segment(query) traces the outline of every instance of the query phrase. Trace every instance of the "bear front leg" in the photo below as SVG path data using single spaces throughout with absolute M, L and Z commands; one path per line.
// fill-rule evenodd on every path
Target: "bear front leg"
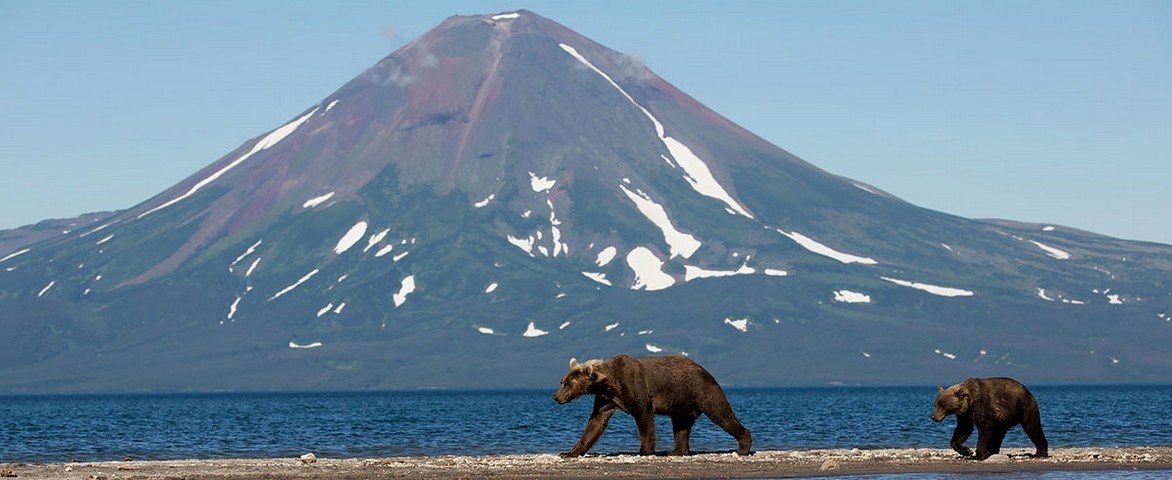
M 965 446 L 964 443 L 973 432 L 974 425 L 971 417 L 967 415 L 956 415 L 957 423 L 950 444 L 953 449 L 962 456 L 970 458 L 973 454 L 972 450 Z
M 561 453 L 560 456 L 565 457 L 577 457 L 586 453 L 602 435 L 610 419 L 618 408 L 613 402 L 596 397 L 594 408 L 582 436 L 575 446 L 567 452 Z
M 978 441 L 976 451 L 973 459 L 978 460 L 984 460 L 993 455 L 999 453 L 1001 444 L 1007 431 L 1006 429 L 999 427 L 978 430 Z
M 671 417 L 674 436 L 674 446 L 673 450 L 669 452 L 669 455 L 689 455 L 689 446 L 690 432 L 699 415 L 684 414 L 682 415 L 674 415 Z
M 640 448 L 639 455 L 655 455 L 655 450 L 656 436 L 654 414 L 650 412 L 631 413 L 634 418 L 640 439 Z

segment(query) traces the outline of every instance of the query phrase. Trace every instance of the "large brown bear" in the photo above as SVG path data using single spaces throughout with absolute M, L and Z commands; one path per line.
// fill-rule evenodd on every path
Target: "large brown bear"
M 952 448 L 963 456 L 983 460 L 999 452 L 1003 440 L 1010 427 L 1020 424 L 1037 449 L 1033 457 L 1048 457 L 1048 444 L 1043 432 L 1038 405 L 1034 396 L 1022 383 L 1010 378 L 969 378 L 947 389 L 939 388 L 932 420 L 938 422 L 955 413 L 957 422 L 950 444 Z M 963 444 L 972 433 L 975 424 L 978 432 L 978 440 L 975 454 Z
M 577 457 L 588 451 L 603 433 L 611 416 L 620 409 L 634 417 L 640 439 L 640 455 L 654 455 L 656 437 L 654 416 L 658 414 L 671 416 L 675 442 L 671 455 L 685 455 L 689 453 L 689 437 L 693 424 L 702 413 L 735 438 L 738 442 L 737 454 L 749 455 L 751 446 L 751 433 L 738 420 L 720 386 L 709 372 L 692 360 L 681 356 L 671 356 L 636 358 L 626 355 L 619 355 L 607 360 L 593 360 L 580 364 L 574 359 L 570 359 L 570 368 L 553 397 L 558 404 L 565 404 L 587 394 L 595 395 L 593 410 L 581 439 L 562 457 Z

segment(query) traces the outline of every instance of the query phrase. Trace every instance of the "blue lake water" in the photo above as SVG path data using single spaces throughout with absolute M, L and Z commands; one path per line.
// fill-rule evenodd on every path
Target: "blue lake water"
M 590 397 L 561 407 L 551 400 L 551 391 L 427 391 L 351 392 L 0 396 L 0 462 L 196 459 L 247 457 L 290 457 L 312 452 L 321 457 L 366 457 L 554 453 L 567 450 L 577 441 L 592 407 Z M 728 389 L 728 396 L 741 421 L 754 432 L 754 450 L 845 448 L 946 448 L 955 422 L 933 423 L 929 418 L 936 393 L 933 387 L 835 387 L 756 389 Z M 1172 386 L 1034 386 L 1050 448 L 1172 445 Z M 619 413 L 592 453 L 634 453 L 639 446 L 631 417 Z M 728 452 L 737 447 L 734 440 L 703 417 L 693 431 L 693 451 Z M 670 420 L 660 416 L 657 421 L 660 452 L 671 448 Z M 1031 447 L 1025 435 L 1017 428 L 1007 436 L 1005 447 Z M 972 478 L 933 474 L 922 479 Z

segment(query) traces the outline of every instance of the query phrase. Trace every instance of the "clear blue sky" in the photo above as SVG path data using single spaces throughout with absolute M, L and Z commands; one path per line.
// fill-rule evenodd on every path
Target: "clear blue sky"
M 379 2 L 371 1 L 52 1 L 0 0 L 0 229 L 93 211 L 127 208 L 167 188 L 255 136 L 278 127 L 402 45 L 453 15 L 531 9 L 612 48 L 641 58 L 654 71 L 723 115 L 825 170 L 873 184 L 920 206 L 972 218 L 1000 218 L 1066 225 L 1123 238 L 1172 243 L 1172 1 L 768 1 L 514 2 L 478 1 Z

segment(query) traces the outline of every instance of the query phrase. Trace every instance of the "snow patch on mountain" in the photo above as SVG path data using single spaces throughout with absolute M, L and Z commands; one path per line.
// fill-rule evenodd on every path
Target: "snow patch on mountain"
M 954 360 L 956 359 L 956 355 L 951 353 L 945 352 L 939 349 L 935 349 L 934 352 L 935 353 L 944 357 L 950 360 Z
M 634 290 L 642 290 L 653 291 L 662 290 L 673 286 L 675 282 L 674 278 L 662 271 L 664 263 L 649 249 L 645 247 L 636 247 L 626 257 L 628 265 L 635 274 L 635 279 L 630 288 Z
M 594 281 L 607 286 L 612 286 L 612 284 L 606 277 L 605 273 L 595 272 L 586 272 L 581 273 L 588 278 Z
M 490 194 L 489 196 L 482 200 L 473 204 L 475 208 L 482 208 L 486 206 L 491 203 L 491 201 L 495 198 L 495 194 Z
M 561 231 L 558 225 L 561 225 L 561 221 L 556 217 L 556 212 L 551 197 L 547 197 L 547 204 L 550 209 L 550 215 L 549 219 L 551 226 L 551 240 L 553 243 L 554 248 L 552 256 L 556 258 L 562 253 L 569 254 L 569 245 L 561 241 Z
M 322 195 L 307 200 L 303 203 L 302 207 L 306 209 L 313 208 L 327 201 L 335 195 L 335 192 L 332 191 Z
M 1056 297 L 1051 297 L 1044 288 L 1037 287 L 1036 290 L 1037 295 L 1041 298 L 1048 301 L 1055 302 L 1061 301 L 1063 303 L 1075 305 L 1085 305 L 1085 301 L 1064 298 L 1060 295 Z
M 597 257 L 595 262 L 598 267 L 603 267 L 610 263 L 614 259 L 617 254 L 617 249 L 613 246 L 608 246 L 598 253 Z
M 363 252 L 367 252 L 375 245 L 382 241 L 386 237 L 389 232 L 389 228 L 377 233 L 372 235 L 368 240 L 368 244 L 363 250 Z
M 947 297 L 970 296 L 974 295 L 974 292 L 962 289 L 944 287 L 928 284 L 903 280 L 887 277 L 880 277 L 881 279 L 898 285 L 912 288 L 924 291 L 935 295 Z
M 294 283 L 283 289 L 268 299 L 268 301 L 274 300 L 280 297 L 293 290 L 304 283 L 310 279 L 319 272 L 319 269 L 314 269 L 302 277 Z
M 251 150 L 194 185 L 186 193 L 138 215 L 139 219 L 175 204 L 193 195 L 199 190 L 214 181 L 227 172 L 246 160 L 254 154 L 275 145 L 292 133 L 303 123 L 311 117 L 319 108 L 315 108 L 314 110 L 299 118 L 271 132 L 255 144 Z
M 845 303 L 871 303 L 871 297 L 865 294 L 848 290 L 839 290 L 834 292 L 834 301 Z
M 261 260 L 260 256 L 253 261 L 253 262 L 250 266 L 246 271 L 244 276 L 249 277 L 255 270 L 259 264 Z
M 689 259 L 700 247 L 702 243 L 691 235 L 679 231 L 672 224 L 665 209 L 641 191 L 633 192 L 624 185 L 620 185 L 621 189 L 636 206 L 643 215 L 661 230 L 673 256 L 682 256 Z
M 45 294 L 49 292 L 49 289 L 54 287 L 53 286 L 58 282 L 55 280 L 50 280 L 46 287 L 42 288 L 40 293 L 36 294 L 37 297 L 45 296 Z
M 522 336 L 532 338 L 543 336 L 548 334 L 549 332 L 539 329 L 535 326 L 535 322 L 530 321 L 526 330 L 526 331 L 522 333 Z
M 14 252 L 2 258 L 0 258 L 0 262 L 3 262 L 21 255 L 29 252 L 32 249 L 26 248 L 21 250 Z
M 763 271 L 764 274 L 768 276 L 786 276 L 789 274 L 786 270 L 766 268 Z
M 874 265 L 878 263 L 872 258 L 858 256 L 841 252 L 831 248 L 808 237 L 798 232 L 786 232 L 780 229 L 775 229 L 776 231 L 789 238 L 801 246 L 809 251 L 838 261 L 845 264 L 858 263 L 868 265 Z
M 383 256 L 387 254 L 393 250 L 394 246 L 393 244 L 389 244 L 382 247 L 375 253 L 375 257 L 378 258 Z
M 256 251 L 256 248 L 260 246 L 263 240 L 259 239 L 249 247 L 229 265 L 228 272 L 233 272 L 235 266 Z
M 292 349 L 311 349 L 320 347 L 323 345 L 322 342 L 315 342 L 307 344 L 302 345 L 294 342 L 295 341 L 290 341 L 288 345 Z
M 664 350 L 660 347 L 650 344 L 645 344 L 645 348 L 648 352 L 653 353 L 659 353 L 663 351 Z
M 703 278 L 715 278 L 742 275 L 748 275 L 756 273 L 756 269 L 749 267 L 745 264 L 735 271 L 707 270 L 700 267 L 689 265 L 685 265 L 685 281 L 690 281 Z
M 533 172 L 528 172 L 530 177 L 530 186 L 535 193 L 546 193 L 545 204 L 549 208 L 550 238 L 552 248 L 537 243 L 545 238 L 543 230 L 538 230 L 526 238 L 521 238 L 507 235 L 508 241 L 532 256 L 539 254 L 548 257 L 557 257 L 564 254 L 569 254 L 569 245 L 562 241 L 561 221 L 557 216 L 552 195 L 550 191 L 556 184 L 556 180 L 538 176 Z M 521 217 L 529 219 L 533 210 L 526 210 Z
M 491 282 L 485 289 L 484 293 L 489 294 L 495 291 L 499 286 L 500 285 L 496 282 Z
M 110 234 L 96 242 L 95 245 L 101 245 L 111 240 L 115 236 L 114 234 Z
M 238 308 L 240 302 L 242 297 L 236 296 L 234 301 L 229 305 L 229 311 L 227 315 L 227 320 L 231 321 L 234 317 L 237 312 Z
M 515 19 L 521 16 L 519 13 L 514 12 L 512 13 L 500 14 L 492 16 L 491 19 L 495 21 L 508 20 Z
M 863 185 L 856 183 L 852 183 L 853 186 L 859 189 L 872 194 L 878 194 L 875 191 Z
M 716 199 L 724 203 L 737 214 L 753 219 L 753 216 L 742 208 L 713 176 L 706 163 L 700 158 L 688 147 L 677 139 L 666 135 L 663 125 L 645 108 L 639 104 L 621 87 L 608 75 L 591 63 L 574 48 L 564 43 L 559 43 L 562 49 L 602 77 L 608 82 L 643 113 L 654 125 L 658 137 L 668 150 L 675 161 L 685 172 L 684 179 L 695 191 L 705 196 Z
M 338 242 L 334 249 L 335 254 L 341 254 L 348 250 L 352 247 L 364 236 L 368 226 L 366 221 L 359 221 L 346 232 Z
M 79 238 L 83 238 L 87 236 L 103 230 L 121 221 L 116 219 L 108 223 L 102 225 L 96 228 L 86 232 L 79 235 Z
M 339 100 L 334 100 L 330 103 L 329 103 L 324 112 L 328 112 L 333 108 L 339 103 Z
M 725 318 L 723 323 L 731 326 L 737 330 L 743 333 L 747 332 L 747 327 L 749 322 L 749 318 L 745 318 L 734 320 L 730 318 Z
M 556 180 L 551 179 L 544 177 L 539 177 L 533 172 L 528 172 L 530 177 L 532 190 L 537 193 L 545 192 L 551 189 L 556 184 Z
M 401 280 L 401 286 L 398 292 L 393 295 L 393 299 L 395 307 L 399 307 L 405 302 L 408 295 L 414 292 L 416 288 L 415 275 L 410 275 Z
M 1046 252 L 1046 254 L 1056 259 L 1062 260 L 1066 260 L 1071 258 L 1071 254 L 1067 252 L 1033 240 L 1029 240 L 1030 243 L 1032 243 L 1041 249 Z
M 731 212 L 750 218 L 754 218 L 751 214 L 742 208 L 738 202 L 732 198 L 713 176 L 706 163 L 687 146 L 675 138 L 661 134 L 660 138 L 678 164 L 687 173 L 684 177 L 685 181 L 696 191 L 701 194 L 724 202 Z

